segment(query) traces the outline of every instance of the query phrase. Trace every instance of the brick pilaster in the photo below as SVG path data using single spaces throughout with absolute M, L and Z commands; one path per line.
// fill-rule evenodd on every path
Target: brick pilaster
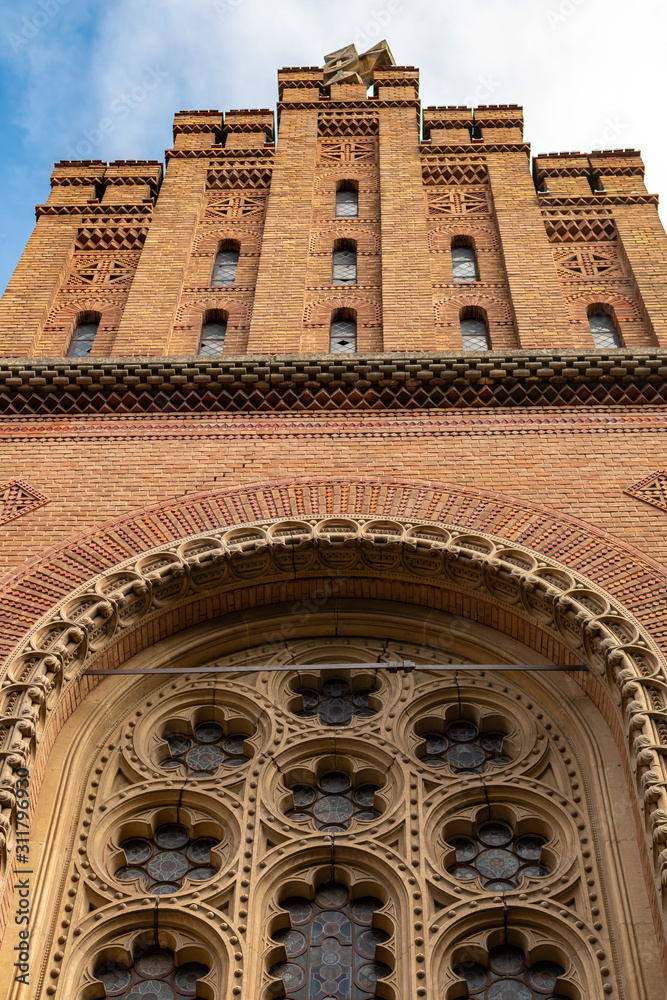
M 283 108 L 280 121 L 278 143 L 267 210 L 248 347 L 248 353 L 266 353 L 299 351 L 302 331 L 305 293 L 307 279 L 315 170 L 317 155 L 318 115 L 316 106 L 312 108 Z
M 32 357 L 72 257 L 79 223 L 66 216 L 41 216 L 38 221 L 4 294 L 0 303 L 0 355 L 16 357 Z
M 160 192 L 151 226 L 133 282 L 114 346 L 114 353 L 118 355 L 163 355 L 169 353 L 169 343 L 203 199 L 205 195 L 207 160 L 172 159 Z
M 437 347 L 433 312 L 427 224 L 419 145 L 419 127 L 414 107 L 406 107 L 380 109 L 379 153 L 381 200 L 383 326 L 383 346 L 385 351 L 431 350 Z
M 667 346 L 667 235 L 658 216 L 657 208 L 650 204 L 615 205 L 614 218 L 622 248 L 633 275 L 645 322 L 660 346 Z
M 547 235 L 525 152 L 489 152 L 486 157 L 502 250 L 520 346 L 524 348 L 545 348 L 557 346 L 572 347 L 568 313 L 554 264 L 552 248 Z

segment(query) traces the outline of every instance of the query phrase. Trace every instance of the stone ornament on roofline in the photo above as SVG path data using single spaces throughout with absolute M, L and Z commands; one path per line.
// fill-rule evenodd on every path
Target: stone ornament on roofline
M 395 66 L 396 62 L 386 40 L 382 40 L 366 52 L 360 55 L 355 44 L 348 45 L 325 56 L 324 81 L 327 86 L 333 84 L 364 84 L 368 87 L 373 81 L 374 70 L 387 66 Z

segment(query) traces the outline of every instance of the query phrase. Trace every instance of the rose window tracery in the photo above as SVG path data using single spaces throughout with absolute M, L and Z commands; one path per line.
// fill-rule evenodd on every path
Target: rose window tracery
M 353 717 L 366 718 L 376 714 L 376 710 L 369 705 L 369 696 L 374 692 L 370 689 L 352 690 L 348 681 L 340 677 L 330 677 L 324 680 L 319 691 L 312 688 L 300 687 L 296 692 L 301 695 L 304 707 L 294 713 L 303 718 L 312 718 L 319 714 L 320 722 L 324 725 L 336 726 L 349 724 Z
M 210 971 L 208 967 L 199 962 L 190 962 L 177 967 L 172 951 L 156 947 L 145 950 L 130 966 L 120 962 L 108 961 L 97 967 L 94 974 L 96 979 L 101 981 L 105 989 L 105 996 L 114 1000 L 200 1000 L 197 988 L 198 981 L 205 977 Z
M 425 741 L 425 745 L 419 755 L 422 761 L 432 767 L 441 767 L 448 765 L 455 774 L 461 775 L 483 774 L 490 766 L 510 763 L 512 758 L 504 752 L 504 734 L 497 732 L 482 733 L 475 724 L 466 720 L 459 720 L 449 724 L 445 733 L 427 732 L 420 737 Z
M 353 819 L 367 822 L 377 819 L 381 813 L 374 807 L 375 793 L 379 790 L 379 786 L 372 784 L 363 784 L 355 788 L 349 776 L 341 771 L 331 771 L 321 775 L 313 785 L 298 783 L 288 786 L 294 798 L 294 807 L 286 813 L 295 822 L 313 821 L 317 829 L 330 833 L 344 832 Z
M 152 839 L 135 837 L 124 841 L 120 845 L 124 852 L 127 863 L 116 871 L 116 878 L 122 881 L 139 883 L 139 887 L 157 895 L 178 892 L 186 878 L 199 882 L 215 877 L 217 870 L 211 863 L 211 850 L 219 845 L 220 841 L 206 837 L 192 838 L 187 828 L 180 824 L 173 823 L 164 825 L 157 829 Z
M 524 953 L 520 949 L 504 945 L 494 948 L 489 954 L 489 965 L 486 969 L 482 964 L 471 961 L 464 961 L 454 967 L 455 975 L 467 981 L 467 993 L 458 995 L 457 1000 L 467 996 L 472 1000 L 567 1000 L 562 994 L 555 992 L 558 980 L 564 975 L 564 969 L 555 962 L 541 961 L 529 967 L 526 965 Z
M 449 873 L 459 880 L 471 880 L 479 877 L 487 891 L 506 892 L 519 886 L 524 876 L 539 879 L 550 874 L 550 868 L 540 860 L 546 839 L 536 834 L 524 834 L 517 836 L 506 824 L 491 822 L 481 825 L 473 837 L 458 836 L 449 838 L 448 842 L 455 851 L 455 862 L 448 867 Z
M 291 897 L 280 905 L 290 916 L 290 927 L 273 933 L 273 940 L 285 948 L 287 961 L 278 963 L 271 968 L 270 975 L 283 980 L 285 995 L 292 1000 L 367 1000 L 374 997 L 376 982 L 388 976 L 391 970 L 385 963 L 376 960 L 376 947 L 389 939 L 387 932 L 373 926 L 373 914 L 383 905 L 380 899 L 370 896 L 352 900 L 346 887 L 336 882 L 319 887 L 312 901 L 304 897 Z
M 178 732 L 166 733 L 163 738 L 168 743 L 169 755 L 160 760 L 160 766 L 165 769 L 177 771 L 190 775 L 202 775 L 215 773 L 221 765 L 231 768 L 240 767 L 247 763 L 249 756 L 244 749 L 245 737 L 240 734 L 226 734 L 222 726 L 213 721 L 206 721 L 196 725 L 190 737 Z

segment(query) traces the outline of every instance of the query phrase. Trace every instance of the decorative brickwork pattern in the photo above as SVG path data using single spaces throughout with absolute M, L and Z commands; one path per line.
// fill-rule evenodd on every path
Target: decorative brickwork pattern
M 0 524 L 4 524 L 33 511 L 50 502 L 47 497 L 26 483 L 21 480 L 15 480 L 8 483 L 0 484 Z
M 661 509 L 667 512 L 667 472 L 659 471 L 647 477 L 624 491 L 627 495 L 632 496 L 645 502 Z

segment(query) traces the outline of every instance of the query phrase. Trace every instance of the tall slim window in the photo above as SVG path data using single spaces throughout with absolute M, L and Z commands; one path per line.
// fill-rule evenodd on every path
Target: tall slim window
M 613 317 L 609 315 L 600 309 L 589 314 L 589 324 L 595 347 L 599 349 L 617 348 L 621 346 L 620 340 Z
M 203 355 L 219 355 L 223 353 L 225 339 L 227 328 L 227 321 L 223 314 L 219 313 L 213 313 L 206 316 L 202 328 L 198 354 Z
M 356 319 L 350 316 L 334 314 L 331 325 L 330 332 L 330 353 L 355 353 L 357 348 L 357 326 Z
M 358 191 L 352 188 L 344 186 L 336 192 L 336 218 L 354 218 L 358 217 Z
M 485 321 L 478 318 L 462 318 L 460 324 L 461 328 L 462 342 L 464 350 L 473 351 L 484 351 L 489 350 L 489 340 L 488 329 Z
M 99 325 L 99 318 L 91 317 L 89 318 L 85 317 L 79 323 L 74 332 L 68 349 L 67 356 L 72 357 L 86 357 L 90 355 Z
M 239 257 L 239 250 L 235 248 L 222 248 L 218 253 L 215 261 L 211 283 L 214 286 L 229 286 L 234 285 Z
M 467 246 L 452 246 L 452 257 L 453 279 L 455 283 L 462 283 L 475 282 L 479 280 L 476 256 L 474 248 Z
M 338 248 L 333 251 L 332 283 L 335 285 L 346 284 L 357 284 L 357 258 L 356 245 L 351 241 L 347 241 Z

